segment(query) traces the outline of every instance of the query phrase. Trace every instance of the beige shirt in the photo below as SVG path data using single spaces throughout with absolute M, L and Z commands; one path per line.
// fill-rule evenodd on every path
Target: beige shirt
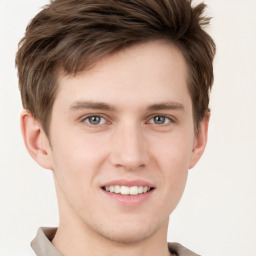
M 52 245 L 51 241 L 54 237 L 56 233 L 57 229 L 58 228 L 39 228 L 36 236 L 32 242 L 31 241 L 31 246 L 37 256 L 62 256 L 60 252 Z M 198 256 L 200 255 L 196 254 L 177 243 L 168 243 L 168 245 L 170 253 L 175 254 L 179 256 Z

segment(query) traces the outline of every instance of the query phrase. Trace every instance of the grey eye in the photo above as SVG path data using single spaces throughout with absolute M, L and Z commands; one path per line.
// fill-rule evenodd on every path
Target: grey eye
M 167 118 L 164 116 L 155 116 L 154 118 L 153 116 L 154 123 L 157 124 L 164 124 L 165 123 Z
M 171 119 L 168 117 L 159 115 L 157 116 L 152 117 L 149 121 L 149 123 L 154 124 L 163 125 L 161 124 L 166 124 L 171 122 Z
M 105 119 L 103 117 L 99 116 L 90 116 L 85 119 L 85 121 L 91 125 L 99 125 L 104 123 L 105 121 Z

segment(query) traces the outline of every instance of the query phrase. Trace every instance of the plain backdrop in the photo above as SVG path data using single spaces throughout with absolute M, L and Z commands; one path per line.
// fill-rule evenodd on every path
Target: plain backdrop
M 210 104 L 212 111 L 210 124 L 208 145 L 204 155 L 196 167 L 190 171 L 188 182 L 184 195 L 179 205 L 171 216 L 168 237 L 169 241 L 177 241 L 202 255 L 211 256 L 217 255 L 224 256 L 230 255 L 235 256 L 241 255 L 256 256 L 256 107 L 256 0 L 207 0 L 208 7 L 207 12 L 213 19 L 209 32 L 213 37 L 217 45 L 217 55 L 214 63 L 215 71 L 215 79 Z M 14 62 L 17 45 L 24 33 L 26 26 L 30 20 L 48 1 L 44 0 L 0 0 L 0 254 L 8 256 L 7 251 L 11 249 L 15 250 L 29 244 L 39 226 L 58 226 L 58 216 L 56 199 L 51 172 L 40 168 L 30 157 L 24 148 L 19 126 L 19 115 L 22 108 L 19 94 L 17 77 Z

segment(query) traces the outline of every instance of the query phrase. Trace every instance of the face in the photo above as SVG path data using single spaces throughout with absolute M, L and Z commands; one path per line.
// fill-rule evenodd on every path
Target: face
M 114 241 L 125 242 L 134 242 L 158 235 L 167 229 L 169 216 L 178 203 L 184 190 L 189 168 L 193 166 L 200 157 L 197 149 L 202 144 L 194 133 L 194 127 L 192 113 L 192 104 L 187 87 L 187 73 L 185 60 L 177 48 L 169 43 L 156 41 L 131 47 L 103 59 L 89 71 L 79 73 L 76 77 L 61 76 L 59 80 L 59 90 L 53 107 L 50 128 L 50 145 L 47 149 L 47 160 L 54 175 L 60 211 L 60 223 L 66 223 L 71 222 L 91 233 Z

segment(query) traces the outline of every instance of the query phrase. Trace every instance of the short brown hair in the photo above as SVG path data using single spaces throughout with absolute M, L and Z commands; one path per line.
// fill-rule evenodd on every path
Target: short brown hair
M 188 86 L 193 104 L 194 123 L 196 128 L 204 117 L 209 105 L 209 93 L 213 83 L 213 60 L 215 53 L 215 44 L 211 37 L 204 30 L 204 26 L 209 24 L 209 18 L 202 15 L 206 6 L 203 2 L 193 8 L 191 0 L 54 0 L 32 19 L 26 30 L 25 36 L 21 40 L 16 58 L 16 65 L 18 69 L 19 83 L 23 105 L 41 124 L 47 135 L 48 131 L 52 108 L 57 92 L 57 82 L 60 69 L 67 74 L 74 75 L 80 71 L 88 69 L 100 59 L 107 55 L 111 54 L 131 45 L 159 39 L 168 40 L 176 45 L 182 52 L 186 60 L 189 72 L 188 77 Z

